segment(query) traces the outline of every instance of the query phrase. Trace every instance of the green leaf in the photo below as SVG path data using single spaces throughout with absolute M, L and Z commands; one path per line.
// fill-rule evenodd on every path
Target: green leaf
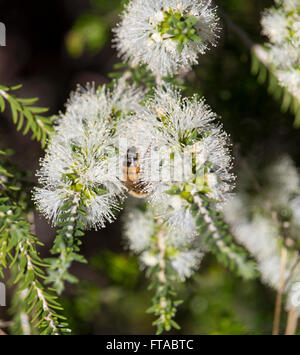
M 192 40 L 196 43 L 198 44 L 202 42 L 201 38 L 197 35 L 195 34 L 190 37 L 191 39 Z
M 191 27 L 194 27 L 197 23 L 198 22 L 198 18 L 195 16 L 191 15 L 186 19 L 186 23 Z
M 179 42 L 177 46 L 177 50 L 179 53 L 183 53 L 182 52 L 184 48 L 184 43 L 180 42 L 180 44 Z

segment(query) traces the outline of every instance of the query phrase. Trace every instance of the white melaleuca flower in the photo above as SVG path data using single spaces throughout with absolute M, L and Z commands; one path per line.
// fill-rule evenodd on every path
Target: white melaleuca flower
M 279 81 L 282 86 L 288 88 L 288 90 L 299 102 L 300 100 L 300 73 L 298 69 L 295 69 L 291 68 L 293 69 L 283 70 L 277 70 L 276 73 Z
M 284 275 L 285 283 L 285 292 L 289 295 L 291 291 L 291 285 L 300 278 L 299 239 L 300 228 L 298 218 L 300 214 L 300 182 L 298 173 L 290 157 L 282 156 L 269 166 L 256 172 L 255 168 L 244 169 L 244 173 L 240 177 L 239 191 L 235 195 L 226 205 L 224 210 L 225 218 L 231 226 L 232 232 L 238 242 L 245 246 L 258 262 L 258 269 L 261 275 L 262 281 L 276 290 L 279 289 L 283 248 L 286 250 L 286 266 Z
M 140 108 L 138 115 L 139 119 L 152 126 L 153 138 L 153 144 L 149 155 L 143 162 L 141 172 L 141 178 L 149 188 L 150 195 L 149 199 L 156 206 L 158 213 L 167 215 L 171 221 L 181 223 L 187 215 L 187 201 L 176 196 L 170 196 L 167 192 L 175 186 L 183 187 L 189 184 L 191 190 L 203 191 L 211 198 L 217 201 L 220 205 L 226 201 L 233 186 L 233 176 L 231 172 L 231 157 L 229 152 L 227 135 L 215 121 L 217 117 L 203 100 L 199 100 L 196 96 L 191 99 L 182 98 L 179 92 L 169 87 L 157 89 L 153 98 L 146 102 L 145 107 Z
M 149 69 L 159 76 L 164 76 L 177 73 L 181 68 L 188 69 L 193 65 L 197 63 L 197 58 L 199 54 L 203 54 L 208 50 L 211 45 L 215 45 L 219 30 L 218 19 L 215 8 L 211 7 L 211 1 L 177 0 L 134 0 L 129 2 L 122 16 L 121 21 L 115 30 L 116 37 L 115 42 L 120 55 L 128 61 L 134 66 L 141 63 L 148 65 Z
M 263 192 L 261 197 L 266 200 L 270 201 L 273 206 L 282 206 L 287 205 L 291 198 L 295 194 L 300 192 L 300 178 L 297 170 L 292 160 L 289 156 L 283 156 L 278 158 L 275 162 L 265 169 L 264 173 L 265 181 L 265 188 Z
M 161 201 L 161 204 L 156 201 L 155 203 L 156 209 L 156 213 L 164 216 L 164 217 L 172 228 L 180 230 L 185 230 L 188 234 L 192 235 L 196 233 L 196 227 L 194 218 L 191 214 L 191 212 L 186 201 L 178 196 L 172 196 L 166 195 L 168 196 L 168 200 L 165 199 Z M 181 204 L 173 206 L 174 199 L 179 200 L 180 198 Z
M 275 0 L 275 2 L 279 5 L 283 6 L 286 11 L 291 11 L 299 9 L 300 5 L 300 1 L 298 0 Z
M 233 226 L 232 230 L 233 234 L 241 244 L 245 246 L 256 258 L 259 262 L 258 267 L 264 282 L 276 288 L 279 284 L 280 272 L 280 247 L 276 237 L 278 237 L 276 229 L 269 220 L 259 215 L 250 218 L 247 203 L 240 195 L 236 195 L 232 199 L 226 206 L 225 211 L 225 216 L 228 222 Z
M 159 264 L 162 257 L 166 263 L 173 269 L 178 280 L 183 281 L 192 275 L 199 266 L 206 249 L 193 229 L 194 224 L 193 220 L 189 229 L 179 227 L 175 228 L 165 223 L 159 217 L 158 219 L 154 208 L 148 205 L 147 209 L 143 209 L 135 208 L 128 211 L 123 220 L 124 226 L 125 236 L 129 249 L 138 254 L 143 267 L 150 268 Z
M 141 101 L 143 100 L 143 94 L 142 90 L 126 85 L 126 77 L 122 77 L 116 84 L 115 82 L 112 91 L 104 86 L 98 89 L 88 83 L 86 89 L 79 87 L 77 91 L 71 94 L 66 106 L 66 113 L 61 115 L 60 123 L 56 131 L 63 131 L 71 136 L 72 134 L 77 135 L 79 130 L 84 130 L 86 121 L 91 126 L 93 122 L 104 121 L 106 126 L 114 120 L 124 117 L 137 110 Z
M 125 215 L 124 222 L 125 229 L 124 233 L 128 241 L 128 245 L 131 250 L 137 253 L 141 252 L 149 247 L 151 239 L 155 234 L 155 224 L 152 214 L 148 212 L 144 212 L 136 209 L 130 211 Z
M 300 15 L 299 10 L 300 4 L 299 0 L 289 0 L 281 1 L 277 1 L 277 7 L 266 10 L 263 14 L 261 22 L 263 34 L 269 38 L 269 42 L 266 46 L 268 50 L 268 60 L 273 67 L 274 73 L 278 80 L 281 86 L 286 87 L 290 94 L 300 101 L 300 76 L 299 72 L 300 62 Z
M 158 256 L 148 251 L 146 251 L 141 254 L 140 259 L 143 265 L 150 268 L 155 266 L 159 264 L 159 260 Z
M 43 214 L 55 223 L 59 217 L 60 209 L 66 201 L 72 200 L 72 196 L 80 194 L 86 210 L 86 215 L 83 219 L 87 227 L 103 227 L 106 221 L 112 221 L 114 217 L 113 209 L 118 209 L 118 198 L 122 196 L 124 186 L 118 178 L 119 156 L 114 145 L 114 126 L 117 121 L 123 119 L 136 110 L 138 104 L 142 97 L 141 92 L 126 86 L 122 79 L 111 91 L 103 87 L 97 91 L 93 86 L 84 89 L 80 89 L 72 95 L 67 105 L 65 114 L 61 114 L 60 122 L 48 146 L 45 158 L 41 161 L 41 168 L 38 174 L 41 187 L 35 189 L 34 198 Z
M 289 70 L 289 69 L 297 66 L 299 62 L 299 49 L 289 43 L 285 43 L 281 45 L 283 46 L 277 47 L 279 46 L 273 46 L 270 48 L 269 57 L 273 63 L 277 63 L 275 64 L 280 68 L 287 70 Z
M 293 282 L 290 288 L 290 293 L 289 291 L 286 303 L 286 311 L 288 311 L 292 310 L 297 312 L 299 318 L 300 314 L 300 280 L 299 278 Z
M 278 11 L 274 9 L 270 9 L 265 11 L 261 20 L 262 28 L 262 33 L 269 38 L 272 43 L 280 44 L 280 43 L 284 42 L 289 35 L 288 30 L 288 21 L 283 11 Z
M 233 234 L 239 243 L 240 243 L 255 257 L 258 262 L 258 270 L 260 273 L 262 281 L 276 290 L 278 290 L 280 282 L 281 258 L 282 254 L 279 231 L 272 220 L 261 216 L 259 213 L 253 215 L 253 205 L 252 208 L 252 217 L 250 217 L 247 202 L 243 197 L 236 195 L 228 204 L 225 209 L 225 216 L 227 220 L 231 225 Z M 297 250 L 288 250 L 286 269 L 284 277 L 286 282 L 285 290 L 290 296 L 291 286 L 300 278 L 300 264 L 295 270 L 294 267 L 299 260 L 299 256 Z M 294 274 L 291 275 L 292 269 Z M 291 306 L 287 305 L 288 309 Z
M 292 215 L 293 221 L 293 222 L 296 226 L 300 228 L 300 196 L 298 195 L 297 195 L 289 201 L 289 206 L 293 213 Z M 300 236 L 299 237 L 300 239 Z
M 180 279 L 183 281 L 187 278 L 189 278 L 199 267 L 203 254 L 201 251 L 197 250 L 188 250 L 190 251 L 186 251 L 178 252 L 172 259 L 171 264 L 174 269 L 177 273 Z

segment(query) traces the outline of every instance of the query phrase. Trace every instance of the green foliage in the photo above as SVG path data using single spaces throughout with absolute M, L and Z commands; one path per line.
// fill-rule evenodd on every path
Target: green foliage
M 180 327 L 174 319 L 176 315 L 177 309 L 180 304 L 182 304 L 182 300 L 176 300 L 177 294 L 174 289 L 174 277 L 176 280 L 176 276 L 170 265 L 169 266 L 165 259 L 166 265 L 163 271 L 161 268 L 161 266 L 150 269 L 149 273 L 153 278 L 153 282 L 150 284 L 149 289 L 155 289 L 155 294 L 152 300 L 152 306 L 147 311 L 147 313 L 153 313 L 157 318 L 152 324 L 157 327 L 157 336 L 165 331 L 169 331 L 173 328 L 180 329 Z M 164 278 L 162 278 L 162 271 L 164 275 Z
M 41 115 L 49 110 L 42 107 L 34 106 L 38 99 L 36 98 L 20 98 L 15 95 L 14 92 L 22 87 L 22 85 L 12 86 L 14 87 L 8 87 L 1 85 L 0 88 L 0 112 L 4 112 L 6 106 L 6 102 L 9 104 L 11 111 L 13 121 L 16 126 L 17 131 L 22 131 L 24 136 L 29 132 L 33 133 L 31 139 L 41 142 L 42 147 L 44 147 L 46 143 L 47 137 L 51 134 L 52 130 L 52 122 L 51 118 L 45 117 Z
M 103 271 L 107 271 L 106 272 L 112 283 L 128 288 L 133 288 L 136 284 L 139 276 L 138 265 L 136 258 L 129 258 L 124 254 L 116 254 L 110 251 L 103 251 L 95 255 L 89 260 L 89 264 L 96 270 Z
M 249 281 L 243 280 L 222 267 L 218 261 L 211 255 L 202 266 L 202 272 L 194 275 L 193 280 L 186 285 L 185 292 L 185 302 L 181 307 L 177 317 L 186 334 L 225 335 L 238 335 L 269 334 L 273 315 L 273 302 L 270 302 L 272 295 L 270 291 L 262 286 L 258 279 Z
M 218 260 L 226 267 L 233 271 L 237 272 L 237 274 L 246 279 L 251 279 L 257 277 L 256 264 L 250 257 L 248 252 L 243 247 L 236 244 L 227 224 L 224 221 L 223 216 L 216 208 L 216 202 L 207 197 L 205 189 L 197 193 L 190 192 L 191 189 L 185 186 L 183 190 L 175 185 L 168 193 L 172 195 L 177 195 L 189 202 L 192 215 L 194 216 L 199 234 L 199 236 L 204 237 L 204 241 L 208 246 L 210 251 L 217 256 Z
M 199 235 L 205 236 L 204 240 L 212 253 L 216 255 L 219 262 L 232 271 L 234 271 L 240 276 L 246 279 L 252 279 L 258 276 L 256 269 L 256 265 L 255 261 L 251 259 L 248 252 L 241 246 L 236 244 L 230 231 L 228 226 L 224 221 L 223 215 L 215 209 L 215 202 L 210 200 L 204 194 L 200 193 L 195 197 L 194 195 L 191 205 L 192 212 L 196 218 L 196 224 L 199 231 Z M 201 207 L 199 210 L 199 199 L 201 199 Z
M 280 85 L 277 78 L 275 74 L 274 75 L 275 69 L 271 65 L 267 65 L 257 58 L 255 51 L 251 51 L 252 65 L 251 71 L 253 75 L 257 76 L 258 82 L 262 85 L 267 83 L 268 87 L 268 91 L 273 98 L 277 101 L 281 102 L 281 109 L 283 113 L 290 111 L 295 117 L 294 125 L 296 129 L 300 127 L 300 104 L 296 97 L 295 97 L 285 88 Z
M 149 95 L 153 94 L 154 90 L 156 84 L 154 75 L 152 75 L 150 71 L 146 68 L 146 65 L 138 65 L 135 67 L 131 67 L 126 63 L 118 63 L 113 66 L 114 71 L 108 74 L 109 77 L 113 79 L 119 79 L 124 76 L 130 84 L 134 84 L 137 87 L 143 87 L 146 92 L 146 99 Z
M 72 27 L 67 34 L 65 38 L 65 42 L 66 48 L 70 56 L 76 59 L 87 53 L 92 55 L 96 54 L 104 48 L 109 38 L 110 32 L 110 28 L 117 19 L 118 11 L 119 13 L 128 0 L 112 0 L 108 1 L 98 0 L 90 0 L 91 6 L 91 11 L 79 15 Z
M 144 97 L 144 101 L 153 96 L 157 84 L 155 76 L 148 70 L 146 65 L 140 64 L 132 68 L 128 63 L 118 63 L 113 66 L 114 71 L 108 74 L 109 77 L 113 79 L 119 79 L 124 76 L 129 84 L 133 84 L 137 87 L 142 87 L 145 91 Z M 184 90 L 186 88 L 182 82 L 177 78 L 173 76 L 168 76 L 163 78 L 163 81 L 171 85 L 175 88 Z
M 151 252 L 159 262 L 148 270 L 148 276 L 153 280 L 149 287 L 149 290 L 154 290 L 154 296 L 152 299 L 152 306 L 146 311 L 149 313 L 154 314 L 157 318 L 152 324 L 157 327 L 157 334 L 161 334 L 165 331 L 169 331 L 173 328 L 180 329 L 180 326 L 176 323 L 174 319 L 176 315 L 177 308 L 182 302 L 181 300 L 177 300 L 176 285 L 179 280 L 177 274 L 172 266 L 168 250 L 168 245 L 165 233 L 165 227 L 162 220 L 159 219 L 152 222 L 156 224 L 156 231 L 152 238 L 151 245 Z
M 6 153 L 1 151 L 0 170 L 0 257 L 0 276 L 4 278 L 3 269 L 11 269 L 11 284 L 17 285 L 12 310 L 17 310 L 27 315 L 33 327 L 39 329 L 41 334 L 58 334 L 68 331 L 65 318 L 57 312 L 63 310 L 57 301 L 57 297 L 44 287 L 43 282 L 45 278 L 44 268 L 48 266 L 40 257 L 36 247 L 41 244 L 36 236 L 31 233 L 31 227 L 26 219 L 27 213 L 24 205 L 19 207 L 15 202 L 19 192 L 20 188 L 15 186 L 15 175 L 11 174 L 6 158 Z M 16 319 L 13 329 L 17 331 L 19 322 Z M 19 328 L 18 334 L 24 332 Z
M 127 334 L 143 331 L 152 333 L 151 326 L 151 316 L 144 313 L 149 301 L 149 294 L 147 290 L 146 280 L 142 276 L 136 258 L 124 253 L 103 250 L 94 254 L 88 261 L 86 277 L 73 287 L 68 295 L 64 300 L 64 308 L 72 329 L 72 332 L 76 334 L 103 334 L 103 328 L 108 332 Z
M 158 31 L 159 31 L 162 37 L 171 38 L 178 43 L 177 50 L 180 54 L 184 48 L 185 43 L 189 41 L 189 40 L 199 44 L 203 40 L 197 35 L 197 31 L 195 26 L 198 21 L 197 17 L 191 15 L 187 16 L 182 16 L 180 12 L 175 13 L 171 10 L 164 12 L 164 18 L 162 22 L 158 27 Z
M 91 0 L 92 5 L 98 10 L 98 9 L 103 13 L 117 12 L 119 13 L 129 1 L 130 0 L 111 0 L 107 2 L 108 1 L 98 0 Z
M 0 270 L 10 268 L 16 287 L 12 302 L 12 313 L 15 319 L 10 331 L 16 334 L 25 334 L 23 314 L 28 317 L 30 334 L 46 333 L 51 334 L 61 333 L 67 326 L 57 313 L 61 308 L 52 293 L 44 287 L 44 269 L 50 266 L 40 258 L 36 248 L 40 243 L 30 230 L 26 197 L 22 191 L 26 184 L 23 173 L 0 162 Z M 186 333 L 205 332 L 212 334 L 239 334 L 250 333 L 245 324 L 254 324 L 257 329 L 262 323 L 254 323 L 253 319 L 265 316 L 265 308 L 270 308 L 269 296 L 255 290 L 252 282 L 246 284 L 209 261 L 209 271 L 196 276 L 192 285 L 187 282 L 185 292 L 188 297 L 185 308 L 179 313 L 176 307 L 182 302 L 177 300 L 173 270 L 168 267 L 168 259 L 164 256 L 166 282 L 157 277 L 161 269 L 152 269 L 149 274 L 154 279 L 151 286 L 155 293 L 153 305 L 148 311 L 158 317 L 154 323 L 158 328 L 158 333 L 179 327 L 173 320 L 175 313 Z M 103 252 L 91 259 L 90 265 L 101 272 L 101 288 L 89 282 L 83 282 L 77 285 L 70 306 L 70 315 L 76 318 L 78 329 L 84 323 L 89 325 L 89 332 L 105 328 L 120 332 L 147 331 L 148 318 L 142 312 L 148 297 L 143 283 L 138 283 L 139 273 L 135 260 L 118 253 Z M 254 95 L 255 86 L 245 77 L 241 62 L 234 73 L 234 50 L 230 46 L 230 53 L 224 51 L 213 72 L 204 58 L 201 66 L 195 69 L 193 83 L 188 83 L 187 90 L 194 93 L 196 84 L 198 92 L 202 91 L 206 77 L 209 82 L 207 90 L 216 106 L 225 102 L 218 110 L 225 118 L 226 125 L 231 119 L 236 130 L 240 134 L 243 120 L 237 120 L 242 116 L 259 116 L 255 110 L 260 107 L 265 108 L 258 99 L 265 100 L 262 89 L 259 94 Z M 204 236 L 209 249 L 222 264 L 246 278 L 251 278 L 256 275 L 255 266 L 244 249 L 235 243 L 222 215 L 214 210 L 215 202 L 206 198 L 204 189 L 198 196 L 205 212 L 201 213 L 199 205 L 187 190 L 178 190 L 181 197 L 188 201 L 197 221 L 199 235 Z M 58 293 L 63 290 L 65 281 L 73 282 L 78 280 L 68 272 L 73 261 L 85 262 L 79 252 L 80 240 L 85 226 L 80 222 L 80 214 L 84 215 L 84 206 L 78 205 L 73 211 L 74 201 L 68 201 L 61 210 L 56 240 L 52 252 L 60 254 L 58 258 L 49 260 L 51 264 L 47 281 L 53 283 Z M 92 4 L 109 18 L 92 14 L 80 16 L 66 37 L 67 50 L 72 57 L 79 57 L 86 51 L 95 53 L 103 48 L 108 37 L 108 30 L 111 12 L 119 10 L 120 0 L 92 0 Z M 36 99 L 20 99 L 13 94 L 17 87 L 11 88 L 0 86 L 0 111 L 4 112 L 7 102 L 11 109 L 13 120 L 18 130 L 22 130 L 24 134 L 32 131 L 32 137 L 45 145 L 46 139 L 52 130 L 51 120 L 40 116 L 46 109 L 33 106 Z M 253 72 L 261 83 L 268 82 L 270 92 L 282 105 L 283 112 L 291 111 L 296 115 L 295 126 L 300 126 L 300 110 L 298 101 L 279 85 L 271 69 L 264 64 L 253 54 Z M 146 89 L 148 95 L 152 95 L 156 82 L 145 67 L 130 68 L 125 63 L 114 66 L 119 73 L 112 73 L 111 78 L 128 74 L 128 81 Z M 248 3 L 235 0 L 228 0 L 222 5 L 231 11 L 233 16 L 240 16 L 248 27 L 252 18 L 257 18 L 249 9 L 263 7 L 258 0 Z M 185 27 L 193 28 L 193 18 L 189 24 L 173 15 L 166 32 L 178 40 L 178 50 L 182 52 L 184 40 L 179 31 Z M 164 78 L 181 89 L 183 85 L 175 78 Z M 257 145 L 257 132 L 253 131 L 256 141 L 249 132 L 250 139 Z M 250 97 L 255 102 L 253 113 L 249 107 Z M 237 292 L 245 292 L 244 297 L 234 300 Z M 268 134 L 261 129 L 262 137 L 268 139 Z M 268 325 L 271 320 L 271 310 L 268 309 Z M 264 300 L 254 308 L 252 303 Z M 98 327 L 93 328 L 91 321 L 98 323 Z M 119 329 L 119 323 L 126 324 L 125 328 Z M 229 86 L 237 85 L 236 92 Z M 226 122 L 226 109 L 230 117 Z M 238 74 L 238 80 L 230 80 Z M 222 76 L 225 84 L 222 89 Z M 195 37 L 194 42 L 202 40 Z M 128 290 L 137 287 L 133 292 Z M 237 314 L 245 319 L 237 318 Z M 250 89 L 246 92 L 247 84 Z
M 68 272 L 74 260 L 75 262 L 87 263 L 84 257 L 78 253 L 80 249 L 81 242 L 79 238 L 84 236 L 85 225 L 81 220 L 81 216 L 85 216 L 85 209 L 82 201 L 80 192 L 75 192 L 73 198 L 72 198 L 64 203 L 59 212 L 59 218 L 57 224 L 56 224 L 58 228 L 56 238 L 51 253 L 60 255 L 56 258 L 51 258 L 47 259 L 50 265 L 48 272 L 49 275 L 46 281 L 48 283 L 52 283 L 57 293 L 61 294 L 64 289 L 65 280 L 71 283 L 75 283 L 79 280 Z
M 66 40 L 66 45 L 69 55 L 75 58 L 80 57 L 84 52 L 86 50 L 91 53 L 96 53 L 103 48 L 108 38 L 108 26 L 105 21 L 103 17 L 91 13 L 87 13 L 81 15 L 76 21 L 74 25 L 67 35 Z
M 74 297 L 72 307 L 76 315 L 76 317 L 86 323 L 90 322 L 94 319 L 95 315 L 99 314 L 100 309 L 102 300 L 101 290 L 102 289 L 90 282 L 86 281 L 81 281 L 76 288 L 76 297 Z
M 263 287 L 259 280 L 246 281 L 236 276 L 221 266 L 214 257 L 211 255 L 206 257 L 202 264 L 201 272 L 196 273 L 191 279 L 177 289 L 178 298 L 185 301 L 177 308 L 176 321 L 181 326 L 180 330 L 172 329 L 169 334 L 221 334 L 225 335 L 250 334 L 269 334 L 273 313 L 273 302 L 269 302 L 273 296 L 270 290 Z M 63 305 L 73 333 L 78 334 L 102 334 L 107 332 L 117 334 L 153 334 L 151 327 L 151 319 L 154 315 L 144 312 L 149 301 L 149 291 L 147 287 L 148 280 L 143 277 L 144 272 L 136 268 L 136 272 L 139 276 L 137 282 L 128 288 L 126 279 L 117 282 L 110 277 L 113 266 L 109 261 L 101 262 L 109 256 L 114 260 L 119 257 L 119 252 L 113 252 L 94 254 L 88 265 L 84 279 L 75 285 L 64 299 Z M 130 256 L 122 253 L 122 257 L 127 258 L 127 263 L 119 274 L 129 275 L 127 268 L 131 269 L 136 262 L 131 260 Z

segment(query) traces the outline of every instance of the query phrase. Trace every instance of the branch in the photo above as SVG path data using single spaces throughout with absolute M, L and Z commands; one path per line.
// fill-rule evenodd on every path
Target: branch
M 12 92 L 22 87 L 20 85 L 12 87 L 0 86 L 0 112 L 4 112 L 5 108 L 6 108 L 5 101 L 9 103 L 11 110 L 13 123 L 17 125 L 17 131 L 23 130 L 23 134 L 26 135 L 30 130 L 32 133 L 32 138 L 40 142 L 43 148 L 44 147 L 47 139 L 52 132 L 53 131 L 51 119 L 40 115 L 48 111 L 48 108 L 33 106 L 33 104 L 39 99 L 35 98 L 20 98 L 10 92 Z M 27 121 L 25 124 L 25 120 Z
M 1 152 L 0 159 L 0 173 L 1 177 L 0 202 L 0 274 L 3 278 L 3 269 L 6 268 L 10 269 L 12 273 L 11 279 L 13 284 L 17 284 L 17 292 L 21 293 L 26 289 L 26 293 L 14 299 L 12 310 L 14 313 L 21 312 L 26 313 L 35 327 L 40 329 L 42 334 L 58 334 L 69 331 L 66 327 L 65 318 L 56 312 L 63 309 L 56 301 L 57 297 L 44 288 L 42 282 L 45 278 L 45 271 L 42 269 L 49 266 L 40 258 L 36 247 L 41 244 L 36 236 L 31 233 L 31 227 L 27 220 L 26 204 L 22 199 L 22 194 L 18 195 L 18 191 L 22 190 L 18 184 L 17 174 L 13 174 L 14 170 L 8 163 L 5 158 L 5 152 Z M 18 325 L 11 327 L 17 329 Z
M 256 275 L 256 267 L 254 261 L 248 260 L 248 256 L 245 250 L 241 247 L 235 244 L 231 235 L 226 225 L 217 212 L 214 212 L 214 218 L 210 213 L 210 205 L 202 199 L 200 195 L 194 193 L 193 201 L 197 208 L 191 208 L 200 213 L 196 215 L 198 228 L 200 235 L 205 233 L 205 228 L 207 229 L 206 236 L 207 234 L 206 241 L 208 244 L 211 252 L 213 252 L 224 265 L 229 267 L 231 270 L 235 270 L 239 275 L 247 279 L 253 279 Z
M 78 281 L 77 278 L 70 274 L 69 270 L 73 261 L 84 263 L 87 263 L 84 257 L 78 253 L 80 249 L 79 246 L 81 243 L 79 237 L 84 236 L 85 225 L 80 218 L 85 215 L 85 211 L 80 192 L 75 192 L 73 196 L 67 201 L 63 205 L 60 209 L 59 213 L 60 215 L 58 219 L 57 226 L 58 227 L 57 234 L 51 253 L 60 255 L 56 258 L 52 258 L 47 260 L 50 264 L 48 272 L 49 275 L 46 281 L 48 283 L 52 283 L 58 294 L 62 293 L 65 287 L 65 282 L 68 281 L 74 283 Z
M 274 69 L 273 64 L 269 59 L 268 53 L 262 46 L 255 43 L 250 39 L 246 32 L 237 25 L 231 21 L 229 17 L 221 10 L 221 14 L 226 24 L 229 31 L 234 34 L 249 51 L 252 55 L 252 72 L 254 75 L 258 75 L 258 81 L 261 83 L 265 82 L 267 75 L 267 70 L 269 73 L 269 91 L 275 99 L 282 97 L 282 104 L 281 108 L 284 113 L 289 109 L 295 116 L 295 121 L 294 123 L 295 127 L 299 127 L 300 123 L 300 104 L 297 97 L 289 91 L 287 87 L 280 84 L 276 70 Z M 257 59 L 262 64 L 261 66 L 257 63 Z
M 158 229 L 157 234 L 152 241 L 154 249 L 156 249 L 158 260 L 158 265 L 150 270 L 150 272 L 153 276 L 154 280 L 150 287 L 156 290 L 153 300 L 153 304 L 151 308 L 147 310 L 148 313 L 152 313 L 159 318 L 152 323 L 157 326 L 157 334 L 161 334 L 164 330 L 169 331 L 173 327 L 177 329 L 180 329 L 179 325 L 173 319 L 176 314 L 177 308 L 181 303 L 181 301 L 174 301 L 174 297 L 176 294 L 173 288 L 172 269 L 168 262 L 166 237 L 162 220 L 160 219 L 156 221 Z

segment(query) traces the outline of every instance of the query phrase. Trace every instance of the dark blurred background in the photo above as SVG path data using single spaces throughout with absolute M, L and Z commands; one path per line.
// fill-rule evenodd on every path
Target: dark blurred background
M 1 0 L 0 5 L 0 22 L 5 23 L 7 32 L 7 47 L 0 47 L 0 84 L 11 85 L 22 83 L 23 87 L 19 92 L 19 96 L 40 98 L 39 104 L 50 108 L 50 114 L 55 114 L 62 110 L 70 92 L 76 89 L 76 85 L 94 81 L 97 85 L 109 82 L 108 73 L 113 72 L 113 65 L 119 61 L 111 43 L 112 36 L 111 29 L 116 23 L 123 5 L 121 0 L 81 0 L 7 1 Z M 209 105 L 221 116 L 225 129 L 231 135 L 238 173 L 240 160 L 253 155 L 259 162 L 283 153 L 289 153 L 299 164 L 299 131 L 293 128 L 293 115 L 280 113 L 280 104 L 267 93 L 267 85 L 260 85 L 250 72 L 251 62 L 248 49 L 227 27 L 222 20 L 223 29 L 218 47 L 202 58 L 195 71 L 187 76 L 186 95 L 195 92 L 206 97 Z M 89 265 L 74 265 L 73 272 L 81 280 L 79 284 L 69 286 L 64 295 L 64 303 L 74 332 L 78 334 L 152 334 L 154 330 L 151 325 L 153 318 L 144 312 L 151 304 L 152 292 L 147 290 L 148 283 L 138 265 L 137 260 L 126 251 L 121 234 L 122 226 L 120 222 L 116 222 L 101 231 L 86 233 L 81 251 L 90 260 Z M 206 257 L 199 271 L 178 293 L 185 302 L 179 311 L 177 319 L 184 334 L 237 334 L 270 333 L 273 315 L 274 293 L 262 285 L 259 281 L 245 282 L 219 266 L 213 257 Z M 8 108 L 1 118 L 0 130 L 1 148 L 8 147 L 16 151 L 12 160 L 34 175 L 43 152 L 38 144 L 16 132 Z M 263 9 L 272 5 L 272 0 L 220 0 L 215 2 L 228 17 L 245 31 L 253 41 L 261 43 L 265 40 L 260 33 L 260 15 Z M 37 235 L 47 246 L 40 251 L 45 257 L 56 233 L 41 216 L 36 215 Z M 1 310 L 0 318 L 10 319 L 7 313 Z

